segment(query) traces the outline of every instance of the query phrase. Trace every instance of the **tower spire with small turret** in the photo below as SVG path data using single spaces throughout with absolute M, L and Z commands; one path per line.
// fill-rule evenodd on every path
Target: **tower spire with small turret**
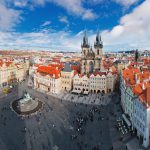
M 101 36 L 99 30 L 98 31 L 96 36 L 96 40 L 94 44 L 94 48 L 103 48 L 103 43 L 101 39 Z
M 81 48 L 85 47 L 88 48 L 90 47 L 88 42 L 87 31 L 85 29 L 83 39 L 83 43 L 81 43 Z

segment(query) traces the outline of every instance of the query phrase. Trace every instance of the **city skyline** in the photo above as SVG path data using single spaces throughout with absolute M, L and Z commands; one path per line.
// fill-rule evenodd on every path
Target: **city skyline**
M 149 41 L 150 37 L 150 0 L 0 0 L 0 130 L 0 150 L 150 150 L 150 45 Z
M 150 49 L 150 45 L 148 40 L 150 31 L 149 23 L 150 17 L 149 13 L 150 9 L 150 0 L 145 1 L 141 0 L 130 0 L 126 1 L 116 0 L 107 1 L 101 0 L 87 0 L 89 1 L 81 0 L 63 0 L 40 0 L 36 1 L 22 0 L 21 1 L 17 0 L 9 1 L 11 0 L 2 0 L 0 3 L 0 49 L 16 49 L 47 50 L 70 51 L 74 51 L 81 52 L 81 42 L 83 37 L 83 33 L 86 28 L 89 39 L 90 45 L 94 46 L 93 45 L 97 31 L 98 30 L 100 31 L 104 45 L 104 52 L 109 51 L 127 50 L 134 49 L 139 49 L 141 50 Z

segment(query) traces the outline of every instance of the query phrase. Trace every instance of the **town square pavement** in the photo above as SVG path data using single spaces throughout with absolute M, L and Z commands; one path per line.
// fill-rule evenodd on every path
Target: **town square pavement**
M 113 150 L 125 150 L 127 145 L 128 137 L 125 141 L 120 139 L 121 135 L 116 129 L 116 118 L 122 114 L 120 105 L 119 104 L 119 96 L 115 94 L 109 96 L 109 100 L 107 100 L 107 103 L 102 103 L 98 101 L 98 105 L 94 104 L 90 104 L 82 101 L 91 101 L 95 98 L 100 100 L 100 97 L 92 96 L 91 94 L 90 99 L 81 96 L 80 103 L 75 101 L 75 98 L 72 99 L 72 95 L 70 94 L 67 96 L 71 99 L 69 102 L 69 98 L 58 97 L 52 95 L 48 95 L 40 92 L 27 86 L 26 82 L 22 82 L 13 88 L 12 92 L 6 95 L 0 96 L 0 150 L 112 150 L 112 146 L 117 147 Z M 22 97 L 24 92 L 28 92 L 33 98 L 37 98 L 43 102 L 43 107 L 39 111 L 34 114 L 24 117 L 18 116 L 10 107 L 11 102 Z M 112 116 L 112 111 L 114 113 Z

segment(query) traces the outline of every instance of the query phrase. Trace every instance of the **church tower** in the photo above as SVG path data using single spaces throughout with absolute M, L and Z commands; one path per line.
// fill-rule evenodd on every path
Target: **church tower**
M 82 52 L 82 56 L 85 57 L 88 55 L 90 46 L 89 47 L 88 39 L 86 31 L 84 32 L 83 43 L 81 43 Z
M 98 31 L 96 36 L 96 40 L 94 44 L 95 52 L 95 57 L 100 58 L 104 57 L 103 56 L 102 51 L 103 45 L 103 41 L 102 43 L 101 37 L 99 31 Z
M 94 59 L 95 63 L 94 70 L 96 71 L 100 71 L 101 69 L 102 64 L 102 60 L 103 54 L 102 53 L 103 43 L 101 39 L 101 37 L 99 32 L 98 30 L 96 37 L 96 41 L 94 42 L 95 54 L 95 61 Z
M 88 42 L 88 38 L 86 32 L 87 31 L 85 31 L 82 44 L 81 43 L 82 52 L 81 69 L 81 73 L 88 74 L 90 74 L 94 72 L 95 71 L 100 71 L 102 67 L 101 68 L 102 64 L 102 53 L 103 43 L 101 39 L 101 37 L 99 33 L 99 30 L 96 36 L 96 40 L 94 44 L 94 52 L 91 46 L 90 48 L 90 46 Z
M 83 42 L 81 43 L 82 53 L 82 60 L 81 69 L 81 73 L 86 73 L 87 65 L 87 59 L 86 58 L 89 52 L 89 48 L 90 48 L 88 41 L 88 39 L 86 31 L 85 30 L 83 38 Z

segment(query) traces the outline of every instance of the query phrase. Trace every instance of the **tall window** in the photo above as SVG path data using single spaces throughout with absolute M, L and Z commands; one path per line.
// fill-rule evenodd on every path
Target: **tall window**
M 94 65 L 92 61 L 89 63 L 89 73 L 92 73 L 94 68 Z
M 84 56 L 85 54 L 85 49 L 84 51 Z

